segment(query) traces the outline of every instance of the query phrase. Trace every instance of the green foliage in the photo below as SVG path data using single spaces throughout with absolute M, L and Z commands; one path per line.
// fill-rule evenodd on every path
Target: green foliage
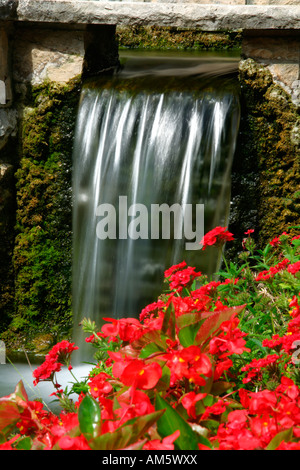
M 89 395 L 86 395 L 82 401 L 79 407 L 78 412 L 78 417 L 80 430 L 87 440 L 94 439 L 98 434 L 100 429 L 101 423 L 101 412 L 100 407 L 98 402 Z

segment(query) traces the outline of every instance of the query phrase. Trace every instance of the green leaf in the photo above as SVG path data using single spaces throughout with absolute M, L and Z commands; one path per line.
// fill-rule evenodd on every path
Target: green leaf
M 249 338 L 246 343 L 246 346 L 252 350 L 255 348 L 252 346 L 256 346 L 264 353 L 266 353 L 267 349 L 263 346 L 261 341 L 258 339 L 253 337 L 249 337 Z
M 158 352 L 162 352 L 166 350 L 159 345 L 153 342 L 146 345 L 141 351 L 139 357 L 143 359 L 143 358 L 147 358 L 151 355 Z
M 181 329 L 187 326 L 198 323 L 203 323 L 201 313 L 197 312 L 196 313 L 190 312 L 188 313 L 186 313 L 182 314 L 176 318 L 176 326 L 180 329 Z
M 199 434 L 198 435 L 197 437 L 198 443 L 202 444 L 211 449 L 212 449 L 213 446 L 212 445 L 210 441 L 205 437 Z
M 89 385 L 84 382 L 75 382 L 72 387 L 72 391 L 77 394 L 80 395 L 81 392 L 86 393 L 84 394 L 88 393 L 89 389 Z
M 113 432 L 109 432 L 97 437 L 88 443 L 93 450 L 118 450 L 127 448 L 134 445 L 142 438 L 149 429 L 162 415 L 164 411 L 160 410 L 146 415 L 140 416 L 128 421 L 122 426 Z
M 78 417 L 80 430 L 87 440 L 94 438 L 98 435 L 100 429 L 101 423 L 101 413 L 99 404 L 90 395 L 86 395 L 80 404 L 78 412 Z
M 164 318 L 161 330 L 163 334 L 168 334 L 169 337 L 174 340 L 175 338 L 175 312 L 173 303 L 170 303 L 164 315 Z
M 233 315 L 235 316 L 242 312 L 246 305 L 241 306 L 237 306 L 229 308 L 225 310 L 216 311 L 212 312 L 207 312 L 202 316 L 205 320 L 201 327 L 198 331 L 195 341 L 198 345 L 202 343 L 207 340 L 210 336 L 218 330 L 220 326 L 224 321 L 228 321 Z
M 233 384 L 229 382 L 223 381 L 216 381 L 218 382 L 214 382 L 211 389 L 211 394 L 216 396 L 220 396 L 221 395 L 231 388 L 232 388 Z
M 158 432 L 162 438 L 166 437 L 178 430 L 180 431 L 180 436 L 175 440 L 174 445 L 176 449 L 183 450 L 198 450 L 198 443 L 197 436 L 187 422 L 180 416 L 176 410 L 171 407 L 158 393 L 155 401 L 155 410 L 165 410 L 165 412 L 159 420 L 158 419 L 157 426 Z
M 14 392 L 8 396 L 0 398 L 0 432 L 5 435 L 12 431 L 20 418 L 20 414 L 23 410 L 23 408 L 28 400 L 28 398 L 22 380 L 17 385 Z
M 195 339 L 197 334 L 200 327 L 203 322 L 198 322 L 185 327 L 181 329 L 178 333 L 178 337 L 180 342 L 183 347 L 188 347 L 194 344 Z
M 31 450 L 32 444 L 31 438 L 30 437 L 26 437 L 21 439 L 20 439 L 17 444 L 16 447 L 17 450 Z
M 169 368 L 170 367 L 164 366 L 162 368 L 162 375 L 158 382 L 157 383 L 155 388 L 160 391 L 169 389 L 170 383 L 171 372 Z
M 197 313 L 189 313 L 181 315 L 176 319 L 176 324 L 179 329 L 178 337 L 182 346 L 187 347 L 194 344 L 195 339 L 198 331 L 202 324 L 204 323 L 205 319 L 201 319 L 201 314 Z
M 162 333 L 161 331 L 157 330 L 153 330 L 146 333 L 136 340 L 131 343 L 131 347 L 135 350 L 139 350 L 140 351 L 149 344 L 154 343 L 162 350 L 166 350 L 166 338 Z
M 292 439 L 293 433 L 293 427 L 292 427 L 288 429 L 280 432 L 274 436 L 274 437 L 270 442 L 266 449 L 267 450 L 274 450 L 279 446 L 281 442 L 288 442 Z

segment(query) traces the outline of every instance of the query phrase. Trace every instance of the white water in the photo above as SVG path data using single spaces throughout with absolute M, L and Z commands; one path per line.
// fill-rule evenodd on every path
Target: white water
M 119 207 L 119 196 L 127 196 L 129 205 L 136 203 L 141 204 L 149 209 L 152 204 L 205 204 L 205 232 L 213 227 L 227 222 L 230 199 L 230 173 L 239 121 L 239 107 L 237 94 L 222 88 L 211 79 L 203 85 L 201 81 L 201 63 L 181 66 L 176 62 L 175 72 L 180 76 L 194 75 L 192 91 L 186 84 L 177 91 L 173 87 L 168 91 L 166 87 L 167 76 L 172 76 L 169 63 L 165 69 L 161 61 L 156 69 L 152 60 L 150 68 L 145 66 L 136 73 L 136 61 L 132 70 L 125 68 L 120 76 L 127 79 L 125 88 L 116 81 L 116 86 L 98 88 L 93 84 L 83 89 L 78 117 L 74 149 L 73 190 L 74 197 L 73 220 L 74 239 L 73 298 L 76 344 L 80 343 L 76 326 L 84 317 L 94 319 L 100 326 L 102 317 L 137 317 L 143 307 L 155 300 L 162 289 L 163 273 L 166 268 L 183 260 L 203 271 L 210 272 L 216 267 L 216 260 L 209 260 L 202 251 L 185 251 L 184 240 L 160 240 L 123 238 L 125 233 L 118 233 L 115 240 L 99 240 L 96 234 L 99 218 L 98 206 L 107 202 L 115 207 L 118 214 L 124 215 L 125 206 Z M 147 75 L 152 78 L 151 89 L 135 89 L 138 78 Z M 156 89 L 152 84 L 163 76 L 163 90 Z M 199 86 L 195 88 L 195 75 L 199 74 Z

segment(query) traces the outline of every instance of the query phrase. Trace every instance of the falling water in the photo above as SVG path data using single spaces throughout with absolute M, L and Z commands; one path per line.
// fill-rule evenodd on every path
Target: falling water
M 136 61 L 129 60 L 123 71 L 113 79 L 89 83 L 83 88 L 78 116 L 74 150 L 73 187 L 74 198 L 73 217 L 74 243 L 73 294 L 75 325 L 85 317 L 95 320 L 100 326 L 102 317 L 137 317 L 143 307 L 156 300 L 163 287 L 163 273 L 166 268 L 183 260 L 207 274 L 215 270 L 216 262 L 200 250 L 187 250 L 184 237 L 176 239 L 174 235 L 175 225 L 171 225 L 170 237 L 153 239 L 150 218 L 153 204 L 181 204 L 204 205 L 204 227 L 193 227 L 206 231 L 217 225 L 226 223 L 230 200 L 230 172 L 239 122 L 239 101 L 235 81 L 225 76 L 214 79 L 201 62 L 170 65 L 166 60 L 136 67 Z M 105 220 L 111 229 L 107 239 L 100 239 Z M 226 74 L 226 67 L 221 62 L 216 69 Z M 134 204 L 136 212 L 131 215 L 128 208 Z M 126 231 L 129 226 L 135 227 L 135 232 Z M 134 240 L 134 233 L 141 237 Z M 105 219 L 109 212 L 112 217 Z

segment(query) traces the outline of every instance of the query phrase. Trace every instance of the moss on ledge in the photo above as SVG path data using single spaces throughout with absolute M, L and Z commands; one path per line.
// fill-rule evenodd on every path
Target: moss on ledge
M 18 168 L 15 175 L 16 183 L 16 234 L 13 261 L 15 280 L 15 307 L 8 329 L 0 335 L 9 348 L 19 349 L 21 345 L 28 350 L 35 349 L 35 336 L 50 333 L 54 340 L 68 336 L 72 325 L 71 302 L 72 210 L 71 175 L 73 138 L 80 92 L 80 79 L 69 82 L 66 86 L 50 83 L 32 87 L 23 110 L 19 140 L 20 144 Z
M 241 32 L 209 32 L 194 30 L 188 30 L 172 27 L 160 27 L 150 26 L 142 27 L 140 26 L 136 27 L 117 27 L 116 32 L 116 37 L 120 48 L 141 48 L 147 50 L 192 50 L 196 51 L 207 50 L 225 50 L 238 49 L 241 44 Z

